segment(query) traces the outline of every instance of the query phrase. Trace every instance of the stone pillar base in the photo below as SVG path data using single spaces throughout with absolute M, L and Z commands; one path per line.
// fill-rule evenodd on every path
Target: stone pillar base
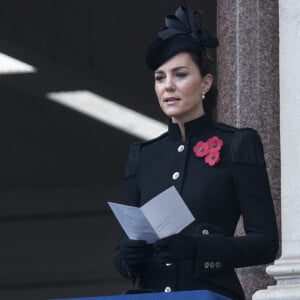
M 265 290 L 261 290 L 255 293 L 252 298 L 254 300 L 299 300 L 300 294 L 300 285 L 296 286 L 284 286 L 280 287 L 276 286 L 272 286 Z
M 277 260 L 274 265 L 269 266 L 267 269 L 267 273 L 274 277 L 277 281 L 277 284 L 274 286 L 269 286 L 267 289 L 258 291 L 253 295 L 253 300 L 300 300 L 300 259 L 286 259 L 282 258 Z

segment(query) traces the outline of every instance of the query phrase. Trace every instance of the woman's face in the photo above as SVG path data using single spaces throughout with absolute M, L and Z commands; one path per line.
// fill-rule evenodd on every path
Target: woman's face
M 209 90 L 212 84 L 213 79 L 211 73 L 201 77 L 200 71 L 189 53 L 185 52 L 181 52 L 171 58 L 158 68 L 155 72 L 155 91 L 161 108 L 166 115 L 172 118 L 172 122 L 182 124 L 197 118 L 204 114 L 202 99 L 202 94 L 206 94 Z

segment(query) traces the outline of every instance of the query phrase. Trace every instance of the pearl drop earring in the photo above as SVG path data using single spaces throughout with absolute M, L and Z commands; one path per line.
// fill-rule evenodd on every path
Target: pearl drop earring
M 205 94 L 203 92 L 202 96 L 202 100 L 206 99 L 205 98 Z

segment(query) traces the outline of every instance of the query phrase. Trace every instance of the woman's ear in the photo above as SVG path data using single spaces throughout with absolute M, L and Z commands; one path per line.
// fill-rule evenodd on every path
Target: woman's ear
M 213 78 L 212 74 L 209 73 L 207 74 L 203 77 L 202 78 L 202 89 L 204 94 L 206 94 L 210 89 L 213 83 Z

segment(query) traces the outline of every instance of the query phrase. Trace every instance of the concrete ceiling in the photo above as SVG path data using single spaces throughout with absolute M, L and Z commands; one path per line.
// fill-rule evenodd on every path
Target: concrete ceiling
M 11 188 L 23 186 L 58 185 L 99 182 L 99 180 L 122 178 L 127 152 L 128 145 L 137 140 L 137 138 L 51 101 L 45 97 L 47 92 L 85 89 L 93 92 L 160 121 L 166 121 L 159 109 L 154 95 L 152 74 L 147 69 L 144 62 L 144 54 L 150 41 L 163 24 L 164 16 L 173 12 L 182 1 L 160 0 L 101 1 L 93 0 L 11 0 L 1 2 L 0 21 L 0 52 L 10 55 L 36 67 L 38 72 L 29 74 L 0 75 L 1 101 L 0 120 L 1 124 L 0 171 L 0 187 Z M 207 27 L 215 31 L 215 1 L 191 1 L 194 8 L 200 7 L 206 14 Z

